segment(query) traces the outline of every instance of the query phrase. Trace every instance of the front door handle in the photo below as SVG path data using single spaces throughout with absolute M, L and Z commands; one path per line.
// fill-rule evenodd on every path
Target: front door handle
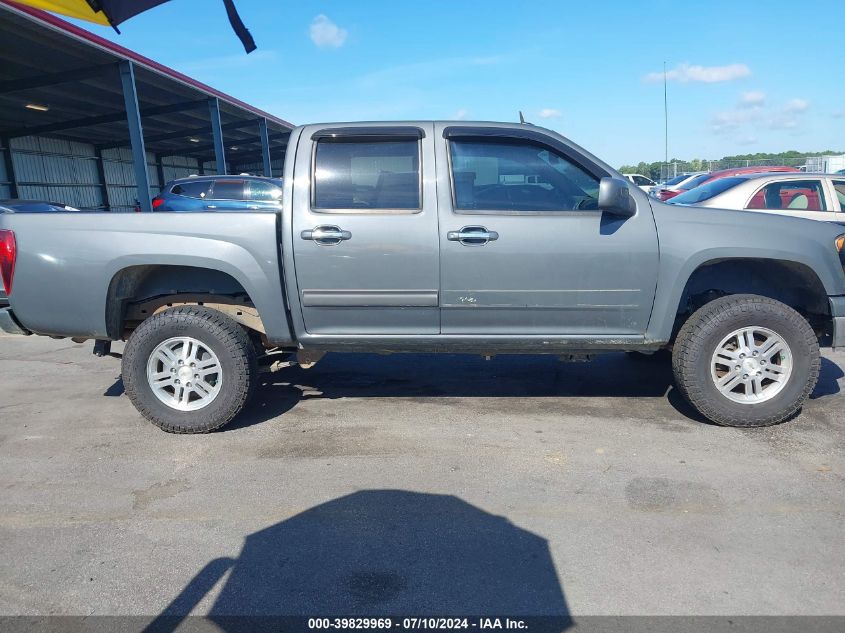
M 340 229 L 340 227 L 333 225 L 322 225 L 310 230 L 303 230 L 300 237 L 304 240 L 311 240 L 320 245 L 334 245 L 338 244 L 342 241 L 348 240 L 352 237 L 351 232 Z
M 463 246 L 481 246 L 498 239 L 500 235 L 495 231 L 489 231 L 486 227 L 480 226 L 466 226 L 457 231 L 451 231 L 447 232 L 447 240 L 460 242 Z

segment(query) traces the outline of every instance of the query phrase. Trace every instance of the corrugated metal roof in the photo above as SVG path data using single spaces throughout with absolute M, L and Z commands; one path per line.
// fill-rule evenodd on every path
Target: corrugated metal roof
M 206 100 L 218 98 L 227 154 L 231 146 L 237 147 L 237 154 L 246 159 L 261 152 L 257 127 L 259 118 L 267 118 L 274 155 L 283 151 L 292 124 L 200 82 L 54 16 L 7 0 L 0 1 L 0 136 L 48 135 L 73 141 L 87 142 L 102 148 L 129 145 L 129 140 L 117 62 L 125 60 L 133 61 L 146 146 L 149 151 L 165 155 L 178 154 L 208 161 L 214 155 Z M 25 109 L 27 103 L 46 104 L 50 110 L 42 112 Z M 50 75 L 57 80 L 50 84 Z

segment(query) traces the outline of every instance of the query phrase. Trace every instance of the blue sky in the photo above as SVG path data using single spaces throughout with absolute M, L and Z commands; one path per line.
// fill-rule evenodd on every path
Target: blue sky
M 591 2 L 510 0 L 348 1 L 239 0 L 235 3 L 260 48 L 247 57 L 229 26 L 220 0 L 173 0 L 121 25 L 122 34 L 85 22 L 84 27 L 294 123 L 353 120 L 457 118 L 514 121 L 521 109 L 529 121 L 555 129 L 613 164 L 663 160 L 663 60 L 669 67 L 669 155 L 689 159 L 762 151 L 845 149 L 845 82 L 843 78 L 845 5 L 842 0 L 744 2 L 740 0 Z

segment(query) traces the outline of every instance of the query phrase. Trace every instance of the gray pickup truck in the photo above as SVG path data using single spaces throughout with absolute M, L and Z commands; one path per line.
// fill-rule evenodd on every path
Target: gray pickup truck
M 650 198 L 604 162 L 552 131 L 525 124 L 446 122 L 312 124 L 292 130 L 285 163 L 283 208 L 279 213 L 0 215 L 0 263 L 11 306 L 0 311 L 0 325 L 8 332 L 94 340 L 100 354 L 114 341 L 126 339 L 121 368 L 126 392 L 140 413 L 167 432 L 207 432 L 228 423 L 242 410 L 254 386 L 259 365 L 276 357 L 308 366 L 326 352 L 545 353 L 569 359 L 610 351 L 650 353 L 670 348 L 677 387 L 702 415 L 718 424 L 748 427 L 774 424 L 795 416 L 812 390 L 820 369 L 819 345 L 845 346 L 845 228 L 815 221 L 753 213 L 665 205 Z

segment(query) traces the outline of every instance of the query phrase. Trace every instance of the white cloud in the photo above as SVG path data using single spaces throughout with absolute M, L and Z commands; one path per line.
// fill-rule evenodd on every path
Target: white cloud
M 757 108 L 765 106 L 765 94 L 761 91 L 748 91 L 741 94 L 737 107 L 742 108 Z
M 345 43 L 348 34 L 347 30 L 340 27 L 331 20 L 325 14 L 320 14 L 313 19 L 309 28 L 310 37 L 314 44 L 321 48 L 339 48 Z
M 768 128 L 775 130 L 792 130 L 797 128 L 799 124 L 797 117 L 786 115 L 779 115 L 772 118 L 768 123 Z
M 539 111 L 539 116 L 546 119 L 553 118 L 558 118 L 562 116 L 562 112 L 560 110 L 552 108 L 544 108 Z
M 788 101 L 784 109 L 785 112 L 795 114 L 806 112 L 809 109 L 810 105 L 809 101 L 799 98 L 795 98 Z
M 712 83 L 730 81 L 750 76 L 752 74 L 750 68 L 745 64 L 733 64 L 722 66 L 710 66 L 692 65 L 683 63 L 666 72 L 666 79 L 670 81 L 677 81 L 683 83 L 693 82 Z M 648 73 L 643 79 L 648 82 L 658 82 L 664 79 L 663 71 Z
M 800 132 L 803 122 L 802 118 L 811 106 L 807 99 L 794 98 L 778 107 L 767 107 L 765 103 L 765 95 L 760 91 L 742 93 L 734 109 L 718 113 L 711 119 L 710 128 L 715 134 L 733 137 L 737 144 L 747 144 L 756 142 L 756 137 L 751 133 L 755 130 L 766 129 Z
M 454 114 L 453 119 L 456 120 L 462 120 L 466 119 L 468 113 L 466 109 L 460 109 Z
M 735 110 L 731 110 L 718 113 L 714 116 L 711 122 L 711 129 L 717 134 L 731 131 L 739 128 L 746 124 L 758 121 L 761 117 L 761 113 L 756 109 L 739 109 Z

